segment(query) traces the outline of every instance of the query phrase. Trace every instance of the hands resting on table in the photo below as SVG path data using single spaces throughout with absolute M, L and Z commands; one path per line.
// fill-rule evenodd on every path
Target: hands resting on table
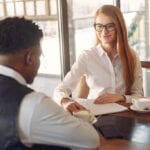
M 107 93 L 103 94 L 96 98 L 94 102 L 96 104 L 103 104 L 115 102 L 122 101 L 124 101 L 124 96 L 120 94 L 116 93 L 114 94 L 110 93 Z M 63 98 L 61 102 L 63 107 L 67 110 L 72 114 L 75 112 L 83 110 L 88 110 L 83 106 L 78 103 L 79 102 L 73 101 L 71 99 L 67 98 Z
M 95 123 L 96 119 L 93 113 L 89 110 L 77 102 L 72 100 L 68 98 L 63 98 L 61 102 L 62 106 L 74 116 L 78 118 L 84 119 L 83 120 L 91 123 Z M 119 101 L 123 101 L 124 100 L 124 96 L 123 96 L 119 94 L 105 93 L 107 94 L 104 94 L 96 98 L 94 102 L 96 104 L 103 104 L 115 102 Z
M 96 122 L 97 120 L 94 114 L 89 110 L 85 108 L 85 107 L 74 101 L 69 100 L 71 99 L 65 98 L 62 104 L 65 109 L 67 110 L 74 116 L 88 122 L 92 124 Z

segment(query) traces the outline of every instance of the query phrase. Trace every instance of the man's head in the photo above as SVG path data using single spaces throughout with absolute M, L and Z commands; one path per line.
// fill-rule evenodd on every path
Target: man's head
M 42 30 L 39 29 L 38 25 L 37 25 L 30 20 L 25 19 L 25 18 L 14 17 L 10 17 L 0 21 L 0 64 L 3 65 L 7 66 L 14 69 L 24 76 L 25 80 L 26 78 L 27 83 L 32 83 L 32 82 L 34 78 L 37 73 L 40 63 L 40 57 L 41 53 L 40 40 L 42 39 L 43 35 Z

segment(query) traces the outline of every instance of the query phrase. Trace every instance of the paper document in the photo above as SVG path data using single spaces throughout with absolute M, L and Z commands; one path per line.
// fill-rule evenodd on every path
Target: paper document
M 94 104 L 94 100 L 90 99 L 85 99 L 75 98 L 77 99 L 73 99 L 85 107 L 90 110 L 96 115 L 108 114 L 112 113 L 121 112 L 127 110 L 128 110 L 128 108 L 119 104 L 115 103 L 101 104 Z

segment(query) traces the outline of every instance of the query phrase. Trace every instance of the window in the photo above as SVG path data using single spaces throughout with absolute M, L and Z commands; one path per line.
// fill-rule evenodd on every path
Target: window
M 149 1 L 145 0 L 146 1 L 140 0 L 138 2 L 138 4 L 136 0 L 129 1 L 131 0 L 127 0 L 125 1 L 121 1 L 121 9 L 123 13 L 127 24 L 128 32 L 128 36 L 130 45 L 138 54 L 140 58 L 140 60 L 146 60 L 150 61 L 150 54 L 149 37 L 149 32 L 150 28 L 149 21 L 149 5 L 150 7 Z M 148 69 L 143 69 L 143 73 L 144 87 L 145 96 L 150 96 L 150 89 L 149 85 L 150 77 L 150 73 Z
M 35 23 L 37 23 L 43 31 L 44 32 L 44 36 L 43 40 L 41 44 L 42 45 L 43 55 L 41 58 L 41 65 L 39 71 L 39 73 L 35 80 L 35 81 L 32 86 L 37 90 L 42 91 L 48 94 L 48 95 L 52 95 L 53 90 L 60 80 L 61 73 L 60 56 L 60 51 L 59 42 L 58 29 L 57 8 L 57 1 L 55 0 L 4 0 L 0 0 L 0 18 L 3 19 L 4 17 L 13 16 L 25 16 L 26 18 L 33 19 Z

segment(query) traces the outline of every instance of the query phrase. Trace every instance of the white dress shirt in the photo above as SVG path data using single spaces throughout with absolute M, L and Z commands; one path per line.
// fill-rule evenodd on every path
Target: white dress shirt
M 99 136 L 94 128 L 90 124 L 72 116 L 66 111 L 55 103 L 52 99 L 44 94 L 36 92 L 30 92 L 32 93 L 26 95 L 23 99 L 20 107 L 18 119 L 18 125 L 20 138 L 22 142 L 23 143 L 27 146 L 30 146 L 34 143 L 52 145 L 54 144 L 58 146 L 64 146 L 79 150 L 79 149 L 84 150 L 91 150 L 95 148 L 99 145 Z M 0 65 L 0 74 L 2 74 L 13 78 L 19 82 L 20 83 L 26 85 L 26 82 L 24 78 L 17 72 L 10 68 Z
M 81 76 L 85 75 L 87 84 L 88 84 L 89 88 L 89 93 L 88 98 L 91 99 L 95 99 L 102 94 L 107 92 L 108 93 L 119 93 L 124 95 L 125 93 L 125 85 L 123 77 L 122 68 L 120 60 L 118 55 L 116 55 L 115 59 L 111 63 L 110 59 L 107 54 L 102 48 L 99 43 L 99 45 L 95 47 L 94 47 L 89 50 L 86 50 L 82 51 L 77 60 L 73 65 L 71 69 L 67 74 L 64 79 L 58 86 L 55 90 L 54 93 L 54 98 L 59 105 L 60 103 L 62 98 L 68 97 L 75 88 L 80 80 Z M 126 102 L 130 102 L 133 97 L 143 96 L 143 84 L 142 73 L 141 64 L 137 55 L 133 50 L 133 52 L 136 57 L 136 65 L 134 75 L 134 82 L 131 91 L 132 95 L 126 95 Z

